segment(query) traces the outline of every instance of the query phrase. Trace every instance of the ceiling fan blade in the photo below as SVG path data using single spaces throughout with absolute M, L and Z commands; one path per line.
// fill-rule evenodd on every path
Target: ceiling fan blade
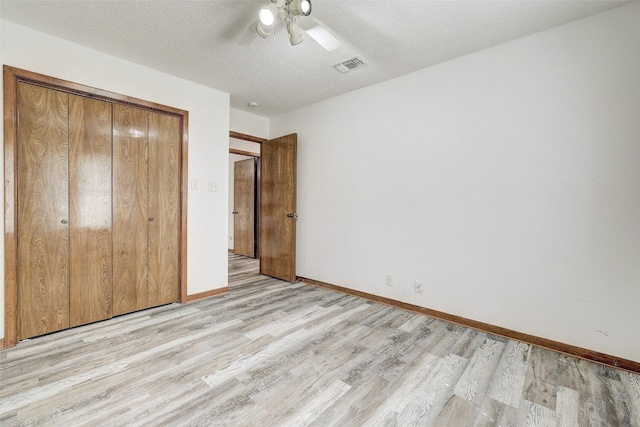
M 257 36 L 258 34 L 255 28 L 258 20 L 253 20 L 236 38 L 238 44 L 245 46 L 250 45 Z
M 340 45 L 340 41 L 336 38 L 327 30 L 317 22 L 311 18 L 307 17 L 300 17 L 297 22 L 299 27 L 301 28 L 320 45 L 328 51 L 333 51 Z

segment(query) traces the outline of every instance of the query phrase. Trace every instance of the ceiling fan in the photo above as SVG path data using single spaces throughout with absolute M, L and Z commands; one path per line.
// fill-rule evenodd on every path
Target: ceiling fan
M 263 5 L 260 9 L 257 17 L 241 35 L 239 39 L 240 44 L 248 45 L 254 40 L 257 35 L 266 39 L 279 21 L 281 27 L 286 28 L 291 46 L 299 45 L 304 39 L 304 33 L 308 34 L 318 43 L 328 51 L 334 50 L 339 46 L 340 42 L 314 19 L 309 17 L 312 11 L 311 0 L 272 0 L 267 4 Z

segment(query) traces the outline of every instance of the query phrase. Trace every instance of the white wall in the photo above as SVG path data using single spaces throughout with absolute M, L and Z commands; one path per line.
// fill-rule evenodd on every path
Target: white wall
M 259 158 L 260 152 L 261 144 L 255 142 L 243 140 L 235 138 L 229 138 L 229 148 L 232 149 L 242 151 L 247 153 L 256 154 Z
M 187 290 L 189 295 L 227 286 L 228 269 L 226 241 L 227 237 L 228 138 L 230 116 L 229 107 L 229 95 L 209 88 L 83 47 L 6 21 L 2 21 L 1 57 L 2 63 L 51 76 L 142 99 L 182 109 L 189 111 L 189 156 L 188 160 L 189 176 L 199 180 L 199 191 L 190 190 L 188 196 L 188 229 Z M 220 192 L 207 192 L 207 181 L 217 182 Z M 4 310 L 0 311 L 0 323 L 4 322 Z M 4 335 L 4 325 L 0 324 L 0 333 Z
M 640 4 L 635 3 L 294 111 L 270 120 L 270 137 L 298 132 L 298 231 L 297 274 L 605 353 L 640 362 L 640 168 L 640 25 Z M 414 280 L 424 281 L 424 295 L 414 293 Z M 395 286 L 385 286 L 385 273 L 394 274 Z
M 232 108 L 230 111 L 230 130 L 252 136 L 263 138 L 269 138 L 269 119 L 265 117 L 253 114 Z

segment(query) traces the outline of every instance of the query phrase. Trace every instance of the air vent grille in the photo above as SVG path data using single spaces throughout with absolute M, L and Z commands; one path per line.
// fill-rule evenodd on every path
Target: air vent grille
M 354 70 L 360 68 L 369 65 L 365 60 L 357 56 L 341 62 L 332 66 L 342 73 L 346 73 Z

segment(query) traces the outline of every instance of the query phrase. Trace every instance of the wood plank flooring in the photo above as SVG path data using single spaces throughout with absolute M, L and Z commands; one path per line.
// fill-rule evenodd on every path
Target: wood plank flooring
M 293 284 L 258 275 L 256 261 L 230 255 L 230 292 L 188 304 L 171 304 L 21 342 L 16 347 L 0 351 L 0 425 L 95 426 L 574 426 L 640 426 L 640 376 L 340 293 L 301 283 Z

